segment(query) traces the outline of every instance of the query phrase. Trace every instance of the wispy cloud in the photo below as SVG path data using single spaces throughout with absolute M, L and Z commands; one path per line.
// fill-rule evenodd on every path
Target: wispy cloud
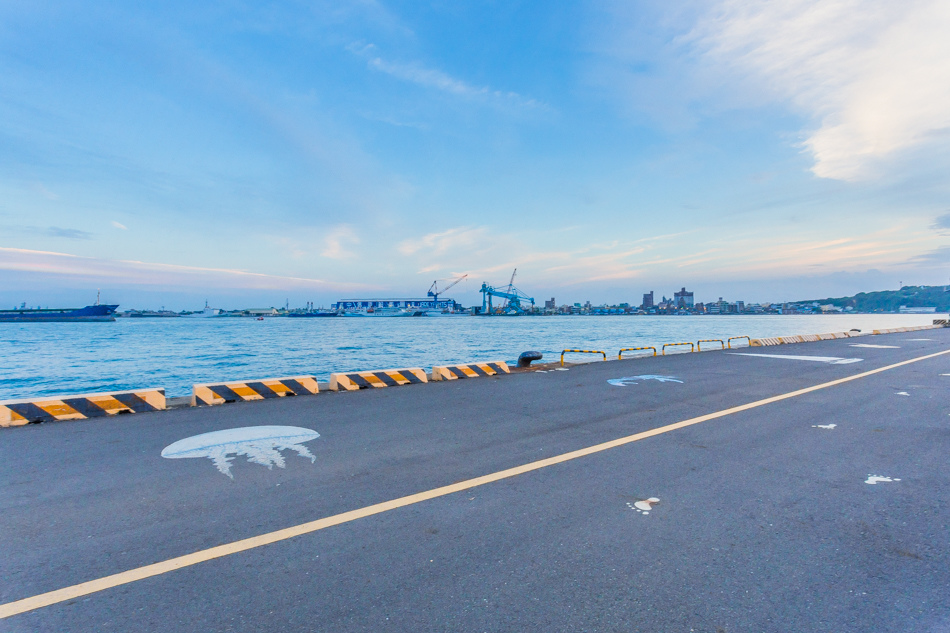
M 278 289 L 357 290 L 372 287 L 366 285 L 329 282 L 321 279 L 263 274 L 241 270 L 189 266 L 129 260 L 115 260 L 78 256 L 65 253 L 0 247 L 0 270 L 5 270 L 45 274 L 59 277 L 76 278 L 80 277 L 107 281 L 125 286 L 154 286 L 196 288 Z
M 53 237 L 78 240 L 88 240 L 93 238 L 93 234 L 86 231 L 75 229 L 51 226 L 42 231 L 48 236 Z
M 324 238 L 324 248 L 321 254 L 324 257 L 335 259 L 344 259 L 355 255 L 352 251 L 348 250 L 348 245 L 354 245 L 359 243 L 360 239 L 352 227 L 346 224 L 336 226 L 331 229 Z
M 464 226 L 450 229 L 440 232 L 426 234 L 418 238 L 403 241 L 397 247 L 398 251 L 404 255 L 413 255 L 419 253 L 425 256 L 438 256 L 454 250 L 471 251 L 477 251 L 479 246 L 484 247 L 489 243 L 489 235 L 487 227 L 478 227 Z M 433 270 L 429 268 L 426 272 Z
M 485 86 L 474 85 L 437 69 L 427 67 L 417 62 L 395 62 L 386 60 L 377 54 L 377 50 L 374 44 L 354 43 L 347 47 L 349 51 L 357 55 L 367 58 L 367 67 L 398 79 L 461 97 L 488 99 L 502 101 L 526 108 L 535 108 L 544 107 L 544 104 L 534 99 L 525 97 L 516 92 L 501 90 Z
M 934 230 L 941 232 L 950 231 L 950 212 L 937 216 L 931 226 Z
M 116 221 L 112 221 L 111 224 L 114 227 L 123 230 L 128 230 L 128 227 Z
M 724 68 L 754 82 L 755 89 L 787 101 L 817 122 L 818 128 L 808 132 L 803 145 L 814 157 L 813 171 L 818 177 L 857 181 L 871 176 L 873 162 L 934 139 L 936 133 L 950 126 L 950 5 L 944 0 L 909 0 L 901 3 L 888 0 L 724 0 L 715 4 L 699 21 L 690 37 L 719 73 Z

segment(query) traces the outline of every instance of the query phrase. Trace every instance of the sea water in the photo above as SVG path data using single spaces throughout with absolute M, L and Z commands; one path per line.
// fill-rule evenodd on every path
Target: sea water
M 163 387 L 169 397 L 190 395 L 192 384 L 313 374 L 325 382 L 331 372 L 413 367 L 429 368 L 437 364 L 516 359 L 523 350 L 542 351 L 545 361 L 557 361 L 563 348 L 602 350 L 615 359 L 620 348 L 651 346 L 737 336 L 764 337 L 872 329 L 930 324 L 936 315 L 833 315 L 461 317 L 413 318 L 271 318 L 122 318 L 113 323 L 44 323 L 0 324 L 0 400 L 38 396 Z M 593 360 L 589 355 L 570 355 L 570 361 Z

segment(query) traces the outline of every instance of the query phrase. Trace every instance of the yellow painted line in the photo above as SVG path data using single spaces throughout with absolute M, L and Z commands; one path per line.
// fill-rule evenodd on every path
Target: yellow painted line
M 187 567 L 382 513 L 513 477 L 712 420 L 724 417 L 845 383 L 914 363 L 950 353 L 949 349 L 858 374 L 719 411 L 519 466 L 445 486 L 414 494 L 249 538 L 236 541 L 46 593 L 0 605 L 0 620 L 5 618 Z

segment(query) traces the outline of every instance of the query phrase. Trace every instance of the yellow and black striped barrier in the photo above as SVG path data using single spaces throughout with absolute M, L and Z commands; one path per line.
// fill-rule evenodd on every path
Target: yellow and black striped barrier
M 288 396 L 317 394 L 319 390 L 318 383 L 314 376 L 294 376 L 296 377 L 275 378 L 252 381 L 246 381 L 193 385 L 192 406 L 211 405 L 218 405 L 231 402 L 260 400 Z
M 453 380 L 510 373 L 509 367 L 505 361 L 493 361 L 491 362 L 485 362 L 443 366 L 434 366 L 432 369 L 432 381 L 438 381 Z
M 72 396 L 41 397 L 0 402 L 0 427 L 18 426 L 33 423 L 101 417 L 123 413 L 138 413 L 164 410 L 166 406 L 165 393 L 164 389 L 144 389 L 131 391 L 98 393 Z
M 729 337 L 727 340 L 727 348 L 732 349 L 731 345 L 731 341 L 733 340 L 737 340 L 746 339 L 751 347 L 751 340 L 749 336 L 737 336 L 733 337 Z
M 620 349 L 618 353 L 618 360 L 622 360 L 622 353 L 626 351 L 638 351 L 653 350 L 653 356 L 657 356 L 657 351 L 655 347 L 651 346 L 645 346 L 647 347 L 624 348 Z
M 402 369 L 395 369 L 346 373 L 333 373 L 330 377 L 330 389 L 334 391 L 352 391 L 367 388 L 378 388 L 411 384 L 428 383 L 427 374 L 420 368 L 404 368 Z
M 665 349 L 668 347 L 680 346 L 684 346 L 689 345 L 691 348 L 691 352 L 695 351 L 695 345 L 691 342 L 684 342 L 682 343 L 667 343 L 662 346 L 662 355 L 665 355 Z
M 605 361 L 606 361 L 606 353 L 602 351 L 596 350 L 567 349 L 562 351 L 560 363 L 563 368 L 564 362 L 564 353 L 577 353 L 602 354 Z
M 702 339 L 696 342 L 696 350 L 701 352 L 701 343 L 705 342 L 709 343 L 716 342 L 720 342 L 721 346 L 721 349 L 725 349 L 725 343 L 720 339 Z

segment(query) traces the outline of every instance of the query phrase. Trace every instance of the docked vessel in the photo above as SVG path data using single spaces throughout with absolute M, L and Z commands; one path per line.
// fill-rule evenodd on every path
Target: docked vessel
M 34 309 L 23 306 L 17 309 L 9 310 L 0 310 L 0 322 L 102 322 L 115 321 L 114 314 L 119 305 L 103 305 L 97 304 L 80 308 L 58 308 Z

